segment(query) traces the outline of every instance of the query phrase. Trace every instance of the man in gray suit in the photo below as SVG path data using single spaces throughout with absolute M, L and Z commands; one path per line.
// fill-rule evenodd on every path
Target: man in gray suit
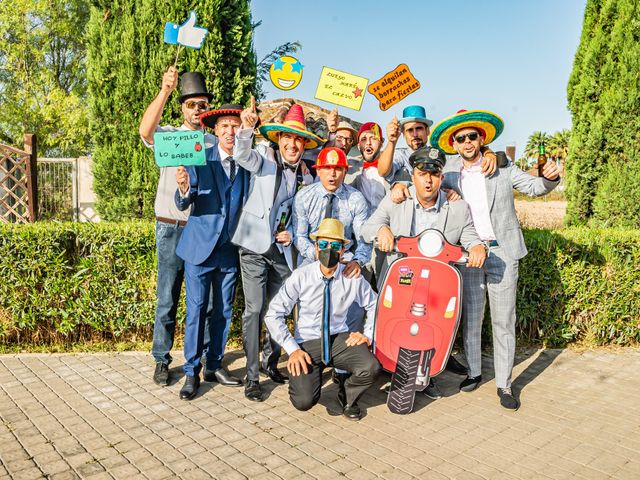
M 409 188 L 412 198 L 399 204 L 392 202 L 391 193 L 386 195 L 376 210 L 363 226 L 362 234 L 366 242 L 372 242 L 376 237 L 378 250 L 385 253 L 376 255 L 378 260 L 377 270 L 381 273 L 378 279 L 380 288 L 385 277 L 388 266 L 399 256 L 392 252 L 396 236 L 416 236 L 429 227 L 441 231 L 449 243 L 461 245 L 470 252 L 466 269 L 477 270 L 483 265 L 486 255 L 486 250 L 475 230 L 467 203 L 461 200 L 450 203 L 440 188 L 442 180 L 442 173 L 446 160 L 444 154 L 437 149 L 426 146 L 418 149 L 409 156 L 409 162 L 412 168 L 412 184 Z M 429 398 L 436 399 L 442 396 L 435 382 L 431 379 L 429 385 L 424 391 Z
M 487 292 L 489 297 L 493 336 L 495 378 L 501 405 L 507 409 L 516 410 L 520 404 L 511 389 L 511 379 L 515 353 L 516 296 L 519 259 L 525 256 L 527 252 L 514 204 L 513 188 L 530 196 L 540 196 L 550 192 L 559 184 L 559 171 L 554 162 L 548 162 L 543 169 L 543 177 L 535 177 L 524 172 L 511 163 L 487 177 L 479 171 L 482 160 L 481 148 L 499 136 L 504 126 L 502 119 L 493 113 L 481 110 L 467 111 L 463 110 L 435 125 L 430 138 L 431 144 L 450 154 L 459 153 L 458 157 L 446 163 L 444 187 L 456 190 L 469 205 L 474 224 L 479 236 L 489 247 L 489 254 L 482 269 L 462 268 L 463 284 L 463 337 L 469 370 L 468 377 L 460 385 L 461 391 L 471 392 L 481 383 L 481 332 Z

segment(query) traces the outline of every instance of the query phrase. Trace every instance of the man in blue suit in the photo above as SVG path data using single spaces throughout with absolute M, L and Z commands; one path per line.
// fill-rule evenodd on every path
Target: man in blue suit
M 227 386 L 241 386 L 242 382 L 228 373 L 221 365 L 232 315 L 232 309 L 238 272 L 238 249 L 231 242 L 248 190 L 250 175 L 241 167 L 237 166 L 232 156 L 236 130 L 240 127 L 240 114 L 243 109 L 238 105 L 225 105 L 200 116 L 202 124 L 213 128 L 218 140 L 217 146 L 206 150 L 207 163 L 203 166 L 179 168 L 176 174 L 178 189 L 175 196 L 176 204 L 181 211 L 191 207 L 190 216 L 176 250 L 177 255 L 185 261 L 186 295 L 187 310 L 184 341 L 185 373 L 185 383 L 180 392 L 180 398 L 186 400 L 194 398 L 199 387 L 206 314 L 210 290 L 212 290 L 213 314 L 209 323 L 210 344 L 206 354 L 204 381 L 216 381 Z

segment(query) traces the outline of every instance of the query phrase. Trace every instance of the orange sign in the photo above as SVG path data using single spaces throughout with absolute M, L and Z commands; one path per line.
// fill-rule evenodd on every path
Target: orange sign
M 420 88 L 420 83 L 413 75 L 406 64 L 401 64 L 393 70 L 384 75 L 382 78 L 369 85 L 368 92 L 375 96 L 378 100 L 380 109 L 385 111 L 392 106 L 398 103 L 406 97 Z

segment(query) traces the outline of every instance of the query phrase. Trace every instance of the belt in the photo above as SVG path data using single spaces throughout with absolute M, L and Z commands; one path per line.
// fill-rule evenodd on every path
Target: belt
M 184 227 L 185 226 L 187 222 L 182 220 L 178 220 L 161 217 L 156 216 L 156 220 L 159 222 L 174 225 L 178 225 L 182 227 Z
M 486 242 L 489 247 L 495 247 L 499 246 L 498 242 L 496 240 L 492 240 L 487 242 Z

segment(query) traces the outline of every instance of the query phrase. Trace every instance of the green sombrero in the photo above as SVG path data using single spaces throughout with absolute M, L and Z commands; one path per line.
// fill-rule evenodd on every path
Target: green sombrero
M 293 104 L 287 113 L 282 123 L 270 123 L 262 125 L 259 129 L 260 133 L 271 141 L 277 144 L 279 140 L 278 134 L 284 132 L 288 132 L 302 137 L 306 139 L 305 145 L 305 149 L 313 149 L 326 142 L 311 132 L 307 130 L 304 116 L 302 108 L 299 104 Z
M 502 132 L 504 128 L 504 123 L 502 119 L 492 112 L 481 110 L 460 110 L 455 114 L 446 118 L 433 127 L 429 140 L 430 146 L 438 148 L 447 154 L 455 154 L 456 152 L 453 146 L 453 135 L 459 130 L 466 128 L 474 128 L 480 131 L 484 138 L 484 145 L 489 144 L 497 138 Z

